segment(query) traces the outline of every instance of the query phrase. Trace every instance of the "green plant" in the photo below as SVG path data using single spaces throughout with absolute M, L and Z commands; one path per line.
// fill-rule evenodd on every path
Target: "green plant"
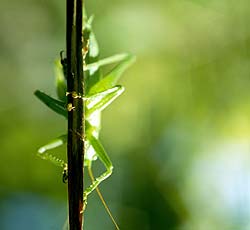
M 85 189 L 83 194 L 84 210 L 87 203 L 87 198 L 90 193 L 96 189 L 105 207 L 109 213 L 114 223 L 115 223 L 98 189 L 98 185 L 112 174 L 113 166 L 109 157 L 99 139 L 99 135 L 101 127 L 101 112 L 119 96 L 123 93 L 124 87 L 120 85 L 116 85 L 123 72 L 135 61 L 135 56 L 128 54 L 120 54 L 99 60 L 99 49 L 92 27 L 93 16 L 88 19 L 84 19 L 83 34 L 84 45 L 82 54 L 83 61 L 84 83 L 83 81 L 85 95 L 81 95 L 73 91 L 67 91 L 68 72 L 67 59 L 63 57 L 63 52 L 61 52 L 61 59 L 56 61 L 56 88 L 58 98 L 54 98 L 39 90 L 35 91 L 35 95 L 45 104 L 56 113 L 63 116 L 67 119 L 69 112 L 76 110 L 74 106 L 66 97 L 70 96 L 74 99 L 83 100 L 84 110 L 85 133 L 83 137 L 81 133 L 75 133 L 85 144 L 84 164 L 88 169 L 89 174 L 92 181 L 91 185 Z M 66 182 L 68 177 L 67 163 L 52 154 L 50 150 L 60 146 L 67 142 L 67 133 L 58 137 L 42 147 L 38 151 L 38 155 L 42 158 L 50 161 L 63 169 L 63 181 Z M 106 168 L 106 171 L 98 177 L 94 179 L 91 168 L 92 162 L 98 159 L 103 163 Z M 113 64 L 115 65 L 110 72 L 103 74 L 101 66 Z M 70 130 L 68 133 L 74 131 Z

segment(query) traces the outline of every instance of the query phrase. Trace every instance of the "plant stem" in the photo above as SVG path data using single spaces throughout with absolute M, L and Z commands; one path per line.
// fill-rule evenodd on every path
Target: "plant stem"
M 69 216 L 69 230 L 81 230 L 83 223 L 83 172 L 84 150 L 84 107 L 84 102 L 82 99 L 84 95 L 84 83 L 83 62 L 82 49 L 83 45 L 82 36 L 82 0 L 67 0 L 67 15 L 66 36 L 67 68 L 67 87 L 68 96 L 67 94 L 68 104 L 68 144 L 67 148 L 68 166 L 68 194 Z

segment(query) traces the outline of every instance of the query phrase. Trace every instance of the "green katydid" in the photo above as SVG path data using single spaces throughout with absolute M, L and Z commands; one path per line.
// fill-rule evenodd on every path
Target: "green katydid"
M 99 134 L 101 126 L 101 112 L 119 96 L 123 93 L 124 87 L 116 84 L 124 70 L 128 67 L 135 61 L 135 57 L 129 54 L 119 54 L 100 60 L 99 59 L 99 49 L 91 26 L 92 18 L 91 18 L 85 23 L 84 34 L 84 39 L 87 46 L 85 47 L 84 62 L 83 68 L 85 76 L 85 96 L 81 99 L 85 100 L 85 151 L 84 166 L 88 167 L 92 183 L 84 192 L 84 200 L 86 203 L 88 195 L 94 190 L 99 188 L 96 187 L 112 174 L 113 166 L 109 157 L 99 139 Z M 56 85 L 58 98 L 56 99 L 38 90 L 34 92 L 36 96 L 51 109 L 57 113 L 63 116 L 67 119 L 68 110 L 73 109 L 67 104 L 66 89 L 66 59 L 62 57 L 62 52 L 61 54 L 61 60 L 56 61 Z M 49 160 L 56 165 L 64 168 L 63 181 L 66 181 L 67 164 L 62 160 L 49 153 L 51 150 L 64 144 L 67 142 L 67 134 L 58 137 L 47 144 L 38 149 L 38 154 L 41 158 Z M 105 165 L 106 171 L 98 177 L 94 179 L 92 174 L 91 167 L 93 161 L 98 159 Z M 110 64 L 117 64 L 110 72 L 103 76 L 101 71 L 101 67 Z

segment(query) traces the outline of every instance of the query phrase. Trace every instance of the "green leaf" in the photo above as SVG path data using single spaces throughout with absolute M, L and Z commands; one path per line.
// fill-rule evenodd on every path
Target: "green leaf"
M 102 79 L 98 82 L 90 89 L 89 94 L 90 95 L 96 94 L 96 93 L 104 91 L 115 86 L 123 73 L 135 60 L 136 59 L 135 56 L 127 54 L 122 61 L 113 68 L 110 73 L 109 73 Z
M 45 104 L 51 109 L 57 113 L 67 118 L 67 111 L 65 107 L 65 103 L 61 101 L 55 99 L 48 95 L 44 93 L 39 90 L 36 90 L 34 94 Z
M 124 87 L 123 87 L 119 85 L 112 88 L 96 94 L 88 98 L 86 98 L 86 108 L 87 106 L 86 113 L 86 117 L 88 118 L 92 114 L 96 112 L 100 112 L 103 110 L 110 104 L 119 96 L 124 92 Z

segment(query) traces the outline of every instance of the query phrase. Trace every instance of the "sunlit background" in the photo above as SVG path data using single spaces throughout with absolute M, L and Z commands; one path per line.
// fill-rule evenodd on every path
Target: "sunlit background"
M 102 57 L 126 51 L 137 55 L 137 61 L 125 74 L 121 82 L 126 88 L 126 93 L 104 112 L 101 138 L 114 164 L 114 174 L 99 187 L 122 230 L 245 230 L 250 229 L 250 55 L 250 5 L 248 0 L 229 1 L 223 0 L 108 0 L 86 0 L 88 14 L 95 14 L 94 27 L 100 47 Z M 66 131 L 66 120 L 47 109 L 32 93 L 38 88 L 54 95 L 54 60 L 59 57 L 59 52 L 65 49 L 65 2 L 57 0 L 16 0 L 8 1 L 0 0 L 0 102 L 0 230 L 33 229 L 40 230 L 61 229 L 65 221 L 67 213 L 67 185 L 62 183 L 62 170 L 36 156 L 37 148 Z M 96 193 L 92 193 L 89 199 L 85 217 L 85 230 L 115 229 Z M 65 148 L 61 148 L 56 152 L 65 159 Z M 96 162 L 95 174 L 99 173 L 103 167 Z

